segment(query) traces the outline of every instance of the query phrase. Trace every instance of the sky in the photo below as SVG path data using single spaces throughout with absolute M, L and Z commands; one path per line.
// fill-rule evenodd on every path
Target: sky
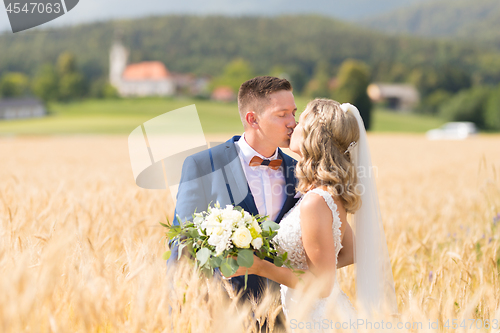
M 43 25 L 40 27 L 52 27 L 102 21 L 113 19 L 142 17 L 153 15 L 180 14 L 191 14 L 204 15 L 211 14 L 234 15 L 269 15 L 315 13 L 336 17 L 341 19 L 355 21 L 365 17 L 374 16 L 390 10 L 426 0 L 355 0 L 344 1 L 336 0 L 311 0 L 307 1 L 299 0 L 258 0 L 248 1 L 214 0 L 209 1 L 203 0 L 184 0 L 180 1 L 166 0 L 80 0 L 77 6 L 65 15 Z M 0 11 L 0 31 L 10 31 L 10 26 L 5 6 Z

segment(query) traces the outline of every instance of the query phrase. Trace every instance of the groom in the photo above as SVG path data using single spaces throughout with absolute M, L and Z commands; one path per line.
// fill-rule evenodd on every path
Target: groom
M 294 172 L 296 160 L 283 153 L 278 147 L 289 147 L 292 131 L 296 127 L 295 114 L 297 110 L 289 81 L 270 76 L 260 76 L 245 82 L 241 85 L 238 95 L 238 109 L 244 128 L 243 136 L 235 136 L 225 143 L 190 156 L 184 162 L 181 179 L 178 190 L 175 216 L 179 216 L 181 220 L 192 219 L 192 213 L 206 210 L 209 205 L 219 202 L 222 208 L 229 204 L 240 206 L 252 215 L 268 215 L 271 220 L 279 223 L 282 218 L 297 202 L 296 183 Z M 276 283 L 255 275 L 249 275 L 245 296 L 253 295 L 258 298 L 264 286 L 270 286 Z M 244 276 L 230 279 L 237 291 L 244 288 Z M 167 263 L 169 269 L 173 267 L 177 259 L 177 247 L 173 245 L 171 257 Z M 174 225 L 179 223 L 174 219 Z

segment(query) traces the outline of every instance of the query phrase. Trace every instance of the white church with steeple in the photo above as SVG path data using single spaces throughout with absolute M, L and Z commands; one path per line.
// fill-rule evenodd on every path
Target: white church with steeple
M 149 61 L 132 64 L 127 64 L 129 52 L 120 42 L 115 41 L 110 52 L 110 70 L 109 77 L 111 85 L 114 86 L 122 97 L 168 96 L 174 95 L 176 91 L 176 86 L 173 77 L 164 64 L 158 61 Z

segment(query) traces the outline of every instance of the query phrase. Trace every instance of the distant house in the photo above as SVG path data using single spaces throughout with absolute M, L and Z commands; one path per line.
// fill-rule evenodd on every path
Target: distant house
M 419 103 L 420 99 L 419 93 L 414 86 L 407 84 L 397 84 L 376 83 L 368 85 L 367 92 L 370 98 L 374 102 L 387 102 L 387 106 L 392 109 L 402 111 L 410 111 Z
M 182 73 L 171 73 L 176 89 L 176 94 L 183 95 L 190 95 L 197 96 L 208 95 L 208 89 L 209 77 L 198 77 L 190 73 L 186 74 Z
M 110 54 L 110 82 L 117 90 L 120 95 L 124 97 L 141 96 L 139 97 L 150 96 L 172 96 L 175 92 L 175 85 L 165 65 L 160 62 L 156 61 L 143 62 L 134 64 L 127 65 L 128 57 L 128 51 L 124 46 L 117 42 L 112 47 Z
M 211 99 L 218 101 L 227 102 L 231 102 L 236 100 L 236 96 L 232 89 L 232 88 L 225 86 L 222 86 L 215 88 L 211 95 Z
M 111 48 L 110 57 L 110 82 L 117 90 L 121 96 L 125 97 L 166 96 L 171 96 L 177 94 L 184 94 L 197 95 L 203 93 L 207 85 L 207 79 L 199 78 L 191 74 L 171 73 L 164 64 L 158 61 L 149 61 L 132 64 L 127 64 L 129 51 L 120 42 L 115 42 Z
M 18 99 L 13 98 L 9 99 L 0 99 L 0 119 L 5 120 L 38 117 L 42 117 L 47 114 L 46 110 L 43 104 L 40 100 L 32 98 L 26 98 Z

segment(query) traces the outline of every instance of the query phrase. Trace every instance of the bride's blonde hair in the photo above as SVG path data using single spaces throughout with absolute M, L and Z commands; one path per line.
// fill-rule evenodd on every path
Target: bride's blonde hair
M 305 117 L 302 123 L 302 130 L 303 140 L 300 148 L 302 157 L 296 168 L 296 176 L 298 180 L 298 191 L 305 193 L 312 188 L 327 185 L 327 190 L 332 196 L 340 198 L 347 212 L 354 213 L 361 205 L 360 195 L 356 192 L 357 176 L 356 168 L 351 160 L 350 152 L 345 152 L 352 142 L 358 142 L 360 133 L 357 121 L 353 113 L 349 111 L 344 112 L 337 101 L 326 99 L 316 99 L 308 103 L 304 112 Z

